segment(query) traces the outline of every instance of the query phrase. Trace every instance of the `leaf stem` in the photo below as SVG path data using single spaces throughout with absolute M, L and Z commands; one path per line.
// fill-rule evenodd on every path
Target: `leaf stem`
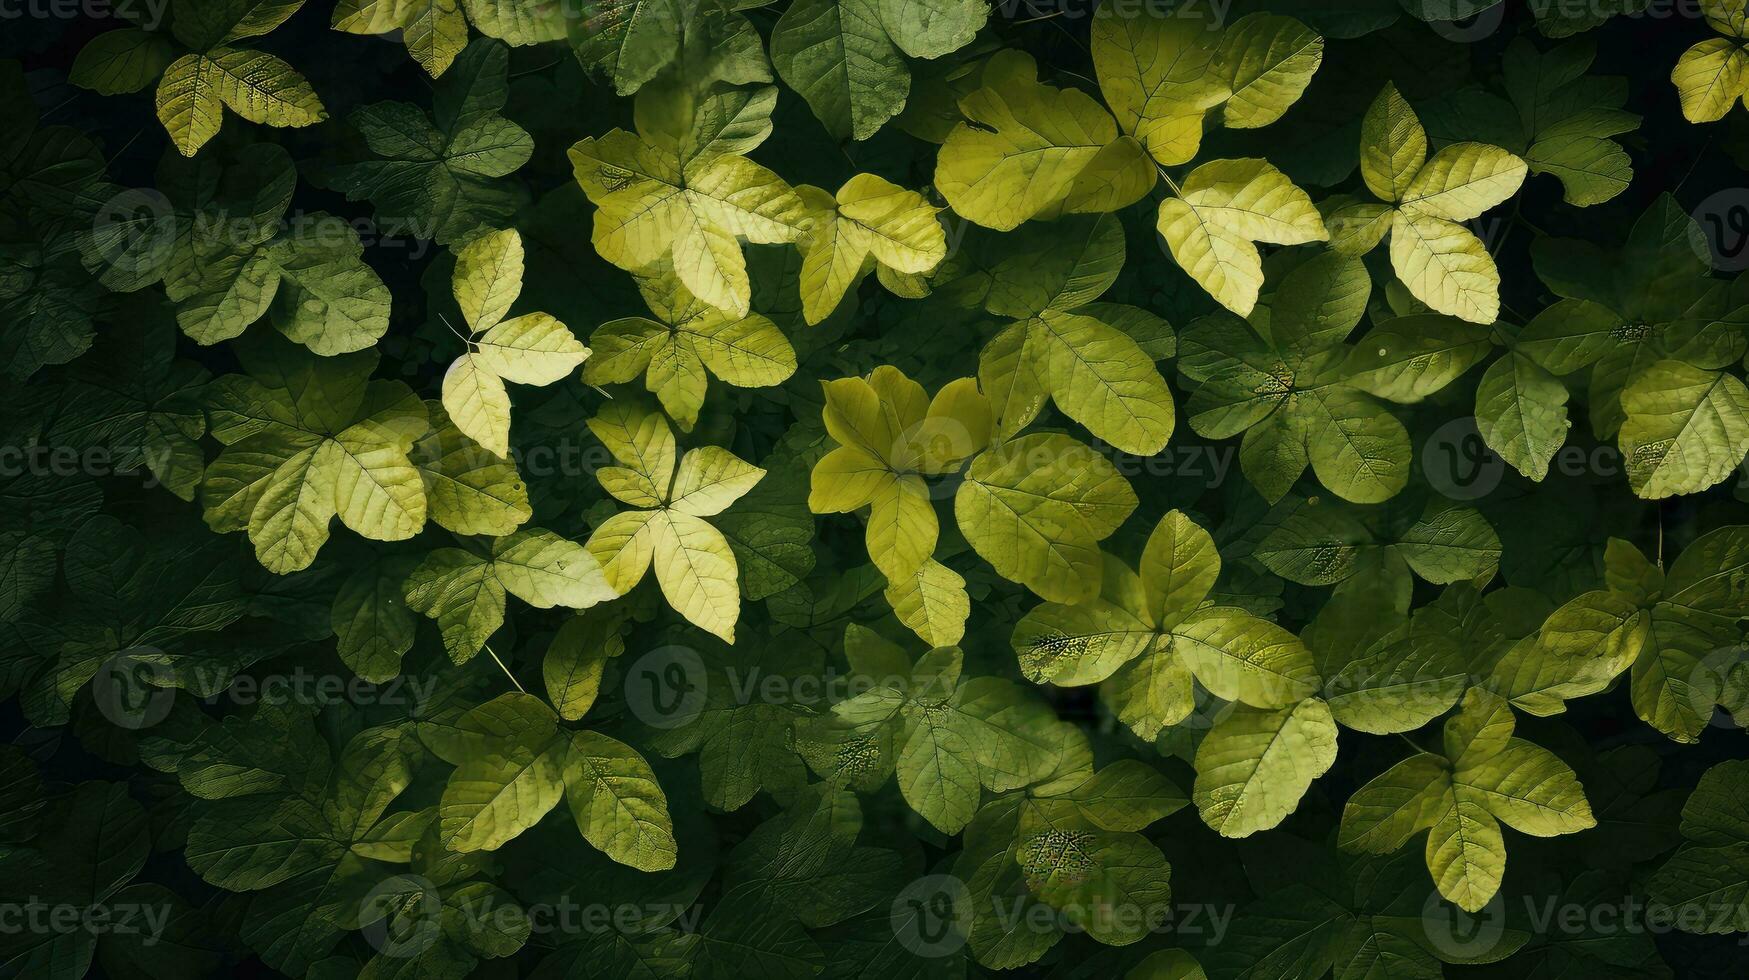
M 527 695 L 528 692 L 490 646 L 489 644 L 483 644 L 483 648 L 511 681 L 518 691 Z
M 1673 195 L 1681 190 L 1695 170 L 1703 156 L 1710 147 L 1713 137 L 1709 134 L 1699 151 L 1697 151 L 1687 170 L 1671 191 Z
M 1175 196 L 1182 198 L 1183 194 L 1182 189 L 1167 171 L 1156 162 L 1155 166 L 1161 177 Z
M 1657 502 L 1657 528 L 1656 551 L 1656 563 L 1661 573 L 1664 569 L 1664 523 L 1663 519 L 1664 515 L 1663 500 Z
M 475 345 L 470 335 L 466 335 L 453 326 L 444 314 L 439 312 L 439 318 L 450 331 L 465 343 L 470 350 Z

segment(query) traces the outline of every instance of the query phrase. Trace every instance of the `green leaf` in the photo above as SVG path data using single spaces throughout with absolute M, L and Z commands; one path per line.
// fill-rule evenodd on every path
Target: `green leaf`
M 802 254 L 801 284 L 803 315 L 810 325 L 822 322 L 862 278 L 871 262 L 888 271 L 919 276 L 933 271 L 948 255 L 945 233 L 936 216 L 938 210 L 916 192 L 905 190 L 873 174 L 859 174 L 849 179 L 833 196 L 806 185 L 798 188 L 813 224 L 800 242 Z
M 1749 54 L 1733 39 L 1714 37 L 1702 41 L 1687 49 L 1678 60 L 1670 76 L 1677 89 L 1684 117 L 1691 123 L 1713 122 L 1723 118 L 1749 88 Z
M 1659 361 L 1644 370 L 1622 390 L 1621 402 L 1625 417 L 1618 435 L 1630 486 L 1641 498 L 1658 499 L 1678 494 L 1697 493 L 1725 480 L 1749 452 L 1749 391 L 1737 377 L 1720 372 L 1703 370 L 1679 361 Z
M 771 320 L 756 313 L 737 319 L 696 299 L 664 261 L 638 276 L 639 289 L 660 323 L 637 317 L 616 320 L 600 326 L 590 339 L 595 349 L 582 374 L 587 384 L 627 383 L 642 375 L 647 389 L 657 395 L 668 415 L 685 431 L 692 431 L 705 398 L 707 371 L 738 387 L 768 387 L 786 381 L 796 369 L 796 354 L 786 337 Z
M 1263 281 L 1262 260 L 1254 242 L 1289 245 L 1328 240 L 1328 231 L 1310 198 L 1276 167 L 1261 159 L 1218 160 L 1200 166 L 1182 181 L 1182 193 L 1161 203 L 1156 228 L 1165 239 L 1174 261 L 1220 304 L 1242 316 L 1249 315 L 1256 303 Z
M 1565 201 L 1583 208 L 1610 200 L 1625 190 L 1633 178 L 1632 160 L 1626 150 L 1612 138 L 1636 130 L 1640 117 L 1622 110 L 1629 89 L 1626 78 L 1587 76 L 1594 58 L 1594 46 L 1585 42 L 1568 43 L 1540 55 L 1528 40 L 1519 38 L 1508 48 L 1504 63 L 1506 90 L 1518 111 L 1527 144 L 1522 154 L 1532 174 L 1551 173 L 1562 182 Z
M 1104 216 L 1094 219 L 1068 219 L 1015 236 L 1019 248 L 996 264 L 985 306 L 992 313 L 1019 318 L 986 345 L 979 359 L 979 382 L 992 401 L 1000 434 L 1013 435 L 1035 420 L 1048 395 L 1057 407 L 1096 435 L 1125 451 L 1149 455 L 1161 450 L 1174 428 L 1174 400 L 1140 341 L 1157 334 L 1165 345 L 1173 342 L 1170 327 L 1137 308 L 1094 301 L 1115 278 L 1126 254 L 1120 223 Z M 1074 235 L 1072 250 L 1054 246 L 1064 235 Z
M 502 44 L 478 38 L 466 47 L 435 86 L 432 112 L 405 102 L 377 102 L 354 110 L 347 120 L 364 138 L 366 153 L 325 168 L 320 175 L 325 185 L 346 194 L 349 200 L 371 200 L 377 221 L 385 233 L 432 239 L 442 244 L 463 243 L 485 231 L 507 226 L 523 201 L 522 190 L 501 180 L 522 167 L 533 153 L 533 139 L 526 131 L 498 113 L 508 100 L 508 54 Z
M 1681 831 L 1688 842 L 1654 873 L 1646 885 L 1659 915 L 1683 931 L 1708 934 L 1749 932 L 1749 854 L 1744 845 L 1749 839 L 1749 817 L 1743 810 L 1744 789 L 1749 776 L 1742 761 L 1726 761 L 1705 771 L 1682 810 Z
M 960 99 L 960 110 L 967 121 L 957 124 L 942 145 L 933 182 L 954 211 L 969 222 L 1006 232 L 1060 204 L 1075 191 L 1077 180 L 1120 135 L 1110 115 L 1089 96 L 1076 89 L 1061 89 L 1037 82 L 1034 59 L 1022 52 L 1011 50 L 998 53 L 983 67 L 981 87 Z M 1130 203 L 1152 186 L 1151 174 L 1133 195 L 1102 211 Z
M 563 763 L 564 790 L 574 817 L 585 839 L 615 861 L 647 872 L 674 867 L 677 852 L 666 798 L 647 762 L 636 751 L 612 739 L 592 732 L 573 732 Z
M 1101 584 L 1098 542 L 1111 534 L 1132 512 L 1137 500 L 1127 482 L 1105 458 L 1065 435 L 1027 435 L 981 454 L 973 462 L 955 495 L 954 509 L 960 529 L 974 549 L 1003 576 L 1024 585 L 1048 600 L 1073 603 L 1092 597 Z
M 267 382 L 245 375 L 227 375 L 208 389 L 214 436 L 227 447 L 208 468 L 201 490 L 208 525 L 219 531 L 247 530 L 261 564 L 280 575 L 307 567 L 328 537 L 330 520 L 337 516 L 357 533 L 383 541 L 411 538 L 426 521 L 426 498 L 419 474 L 407 455 L 425 424 L 423 406 L 398 382 L 371 383 L 368 401 L 365 380 L 375 366 L 375 355 L 361 353 L 318 359 L 281 343 L 267 342 L 254 347 L 244 364 Z
M 549 698 L 560 717 L 567 721 L 576 721 L 582 718 L 594 704 L 600 692 L 605 666 L 609 660 L 624 653 L 625 643 L 619 631 L 623 623 L 620 617 L 611 613 L 599 616 L 577 616 L 565 621 L 550 641 L 543 660 L 542 672 Z
M 558 606 L 582 609 L 617 597 L 590 550 L 542 529 L 527 529 L 492 541 L 485 555 L 452 547 L 433 551 L 408 575 L 405 588 L 408 607 L 438 621 L 447 651 L 456 663 L 464 663 L 474 657 L 503 623 L 508 593 L 540 609 Z
M 1525 161 L 1500 147 L 1478 142 L 1453 142 L 1427 157 L 1427 136 L 1414 109 L 1399 95 L 1394 85 L 1387 84 L 1369 109 L 1361 134 L 1362 175 L 1373 194 L 1394 207 L 1389 217 L 1390 256 L 1396 274 L 1413 296 L 1434 311 L 1488 326 L 1498 317 L 1500 274 L 1482 241 L 1462 224 L 1515 194 L 1528 172 Z M 1383 233 L 1384 212 L 1361 213 L 1346 208 L 1343 224 L 1359 221 L 1375 232 L 1343 247 L 1355 253 L 1368 250 Z
M 226 108 L 251 122 L 280 127 L 306 127 L 328 118 L 326 111 L 311 84 L 285 61 L 267 53 L 219 46 L 181 56 L 166 68 L 156 90 L 157 115 L 179 153 L 190 158 L 219 133 Z
M 1469 912 L 1480 910 L 1499 890 L 1507 861 L 1500 822 L 1533 836 L 1556 836 L 1590 828 L 1596 823 L 1584 793 L 1572 770 L 1547 750 L 1512 736 L 1514 722 L 1508 702 L 1477 687 L 1466 694 L 1459 712 L 1448 719 L 1444 729 L 1445 756 L 1424 753 L 1403 761 L 1358 790 L 1344 809 L 1340 838 L 1345 849 L 1384 853 L 1398 849 L 1420 830 L 1427 829 L 1426 862 L 1441 895 Z
M 603 467 L 596 473 L 604 488 L 625 503 L 654 509 L 621 512 L 596 527 L 588 542 L 588 551 L 599 561 L 613 595 L 629 593 L 651 567 L 667 602 L 692 623 L 732 643 L 740 609 L 737 561 L 724 535 L 703 518 L 718 515 L 766 476 L 766 472 L 715 446 L 689 450 L 676 466 L 674 437 L 664 418 L 633 406 L 608 405 L 587 424 L 624 467 Z
M 1567 389 L 1558 379 L 1529 358 L 1513 351 L 1493 363 L 1484 374 L 1477 389 L 1476 426 L 1488 446 L 1526 477 L 1540 482 L 1547 474 L 1549 463 L 1565 441 L 1571 424 L 1566 415 Z
M 1240 707 L 1214 725 L 1197 748 L 1195 800 L 1204 822 L 1226 837 L 1243 837 L 1274 827 L 1294 811 L 1312 781 L 1327 772 L 1336 759 L 1336 725 L 1323 701 L 1311 698 L 1292 707 L 1270 711 Z
M 751 290 L 740 242 L 775 243 L 793 242 L 802 234 L 806 211 L 796 192 L 775 173 L 733 152 L 682 159 L 676 147 L 616 129 L 601 137 L 586 137 L 569 150 L 575 176 L 596 208 L 592 241 L 602 257 L 628 271 L 640 270 L 667 256 L 683 285 L 701 301 L 739 319 L 748 315 Z
M 509 456 L 510 401 L 505 381 L 531 385 L 549 385 L 567 378 L 590 354 L 562 322 L 545 313 L 527 313 L 511 319 L 504 319 L 522 289 L 524 252 L 520 234 L 513 229 L 483 234 L 458 251 L 453 292 L 469 328 L 468 351 L 451 364 L 443 379 L 443 406 L 457 429 L 501 459 Z
M 787 8 L 773 29 L 771 58 L 779 76 L 805 99 L 826 128 L 835 138 L 869 139 L 881 125 L 904 108 L 911 77 L 898 48 L 883 27 L 879 0 L 804 0 Z
M 381 683 L 401 674 L 401 658 L 413 645 L 416 633 L 416 619 L 404 600 L 402 584 L 413 565 L 408 561 L 384 561 L 364 565 L 349 575 L 334 598 L 332 622 L 340 657 L 360 678 L 373 683 Z
M 939 528 L 926 478 L 956 471 L 991 440 L 990 406 L 970 378 L 949 382 L 930 400 L 921 387 L 897 370 L 883 364 L 866 378 L 847 378 L 824 382 L 825 405 L 821 414 L 827 431 L 840 445 L 819 460 L 811 473 L 809 509 L 817 513 L 843 513 L 871 507 L 866 536 L 870 558 L 891 583 L 912 576 L 934 551 Z
M 923 641 L 933 647 L 957 645 L 963 637 L 965 623 L 971 612 L 970 600 L 966 592 L 966 581 L 962 576 L 931 558 L 925 561 L 912 576 L 887 585 L 884 595 L 895 615 Z
M 105 95 L 115 95 L 140 91 L 161 77 L 175 58 L 174 46 L 163 35 L 135 28 L 123 28 L 100 34 L 84 46 L 74 60 L 68 78 L 72 83 Z

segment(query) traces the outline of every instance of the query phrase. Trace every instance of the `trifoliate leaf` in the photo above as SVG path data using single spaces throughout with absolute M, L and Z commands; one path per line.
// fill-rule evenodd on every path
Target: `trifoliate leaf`
M 737 561 L 722 533 L 703 519 L 720 513 L 760 481 L 766 472 L 715 446 L 694 448 L 678 459 L 673 435 L 662 415 L 613 402 L 588 422 L 589 427 L 622 466 L 601 468 L 596 474 L 603 487 L 620 501 L 645 510 L 622 511 L 598 526 L 588 541 L 589 551 L 599 560 L 614 594 L 622 595 L 634 588 L 653 564 L 657 581 L 669 605 L 696 625 L 732 643 L 740 610 Z
M 247 530 L 259 560 L 268 570 L 282 574 L 308 567 L 325 541 L 334 516 L 358 533 L 381 541 L 410 539 L 424 525 L 428 505 L 419 472 L 407 455 L 427 427 L 424 407 L 401 382 L 369 382 L 377 357 L 363 352 L 320 359 L 282 342 L 265 341 L 250 348 L 244 362 L 251 375 L 225 375 L 209 387 L 208 402 L 213 435 L 227 447 L 207 469 L 201 488 L 207 523 L 217 532 Z
M 530 313 L 504 320 L 521 291 L 523 276 L 523 248 L 520 234 L 512 229 L 485 234 L 462 248 L 458 254 L 452 290 L 469 329 L 467 336 L 468 351 L 450 365 L 443 382 L 443 404 L 457 429 L 500 458 L 509 456 L 510 400 L 504 381 L 533 385 L 548 385 L 567 378 L 590 354 L 565 325 L 546 313 Z
M 192 158 L 206 143 L 219 134 L 226 108 L 251 122 L 279 127 L 306 127 L 328 117 L 320 98 L 308 81 L 284 60 L 263 52 L 216 45 L 198 52 L 181 55 L 164 70 L 156 91 L 157 115 L 179 153 Z
M 1388 230 L 1393 269 L 1414 296 L 1434 311 L 1486 325 L 1498 318 L 1499 274 L 1483 243 L 1462 224 L 1512 196 L 1524 180 L 1528 168 L 1522 159 L 1496 146 L 1475 142 L 1451 143 L 1428 157 L 1426 134 L 1414 110 L 1392 84 L 1386 84 L 1366 116 L 1361 139 L 1362 173 L 1373 195 L 1393 206 Z M 1331 216 L 1332 225 L 1382 227 L 1383 215 L 1372 205 L 1348 205 Z M 1367 251 L 1378 236 L 1371 234 L 1347 252 Z
M 1225 307 L 1242 316 L 1249 314 L 1256 303 L 1263 281 L 1262 260 L 1254 242 L 1292 245 L 1329 239 L 1322 219 L 1309 197 L 1280 171 L 1263 159 L 1217 160 L 1199 167 L 1183 180 L 1180 193 L 1161 202 L 1157 226 L 1178 265 Z
M 1023 52 L 1009 50 L 998 53 L 983 67 L 982 87 L 960 99 L 960 110 L 966 120 L 955 126 L 940 149 L 933 182 L 955 212 L 970 222 L 1005 232 L 1056 207 L 1076 192 L 1078 182 L 1112 143 L 1123 140 L 1110 114 L 1089 96 L 1077 89 L 1061 89 L 1036 81 L 1036 62 Z M 1134 189 L 1127 200 L 1105 201 L 1099 210 L 1113 210 L 1134 201 L 1154 183 L 1151 171 L 1143 181 L 1124 181 Z M 1133 156 L 1122 170 L 1149 169 L 1145 159 Z M 1111 176 L 1097 172 L 1092 175 L 1101 182 L 1111 182 Z
M 504 621 L 507 595 L 512 595 L 537 608 L 564 606 L 580 610 L 618 596 L 603 574 L 603 569 L 587 548 L 537 527 L 492 540 L 483 553 L 457 548 L 444 548 L 433 551 L 406 577 L 405 592 L 408 606 L 438 622 L 448 652 L 456 663 L 465 663 L 477 654 Z
M 434 240 L 442 244 L 463 243 L 490 229 L 505 227 L 525 199 L 520 187 L 500 181 L 523 166 L 533 153 L 533 140 L 526 131 L 499 113 L 508 99 L 508 54 L 502 44 L 477 38 L 464 49 L 445 76 L 435 83 L 432 111 L 404 102 L 376 102 L 355 110 L 347 119 L 364 139 L 369 156 L 325 168 L 320 179 L 352 200 L 370 199 L 378 222 L 387 232 Z
M 1192 429 L 1207 438 L 1227 438 L 1244 432 L 1240 461 L 1248 480 L 1271 502 L 1281 499 L 1310 464 L 1321 483 L 1346 500 L 1371 504 L 1391 498 L 1407 484 L 1412 455 L 1407 430 L 1368 390 L 1403 401 L 1417 401 L 1451 381 L 1474 361 L 1476 338 L 1466 337 L 1451 354 L 1413 352 L 1398 360 L 1388 323 L 1373 348 L 1374 334 L 1362 339 L 1352 352 L 1343 341 L 1363 315 L 1372 284 L 1359 261 L 1329 252 L 1294 269 L 1279 285 L 1268 309 L 1272 327 L 1266 335 L 1235 315 L 1219 313 L 1195 322 L 1184 332 L 1178 364 L 1181 372 L 1196 385 L 1187 407 Z
M 1635 711 L 1646 722 L 1680 743 L 1696 741 L 1711 719 L 1730 664 L 1712 656 L 1732 635 L 1726 624 L 1742 613 L 1743 601 L 1721 585 L 1749 560 L 1749 541 L 1740 527 L 1717 528 L 1693 542 L 1671 567 L 1669 575 L 1648 588 L 1625 578 L 1614 578 L 1605 589 L 1580 594 L 1556 610 L 1543 625 L 1540 643 L 1549 662 L 1540 673 L 1551 673 L 1564 684 L 1552 693 L 1573 698 L 1599 690 L 1632 663 L 1631 693 Z M 1644 562 L 1627 542 L 1612 541 L 1610 548 L 1616 563 Z
M 1069 686 L 1105 682 L 1101 695 L 1137 733 L 1151 733 L 1181 720 L 1193 707 L 1192 677 L 1217 696 L 1262 708 L 1290 707 L 1315 691 L 1318 681 L 1310 653 L 1293 635 L 1234 607 L 1203 605 L 1221 572 L 1220 556 L 1207 532 L 1178 512 L 1169 512 L 1153 530 L 1144 549 L 1140 576 L 1110 557 L 1103 558 L 1102 591 L 1098 597 L 1073 604 L 1050 601 L 1031 610 L 1017 625 L 1011 640 L 1024 674 L 1035 682 Z
M 595 350 L 582 375 L 588 384 L 628 383 L 643 375 L 645 387 L 657 395 L 664 409 L 684 433 L 692 430 L 705 397 L 707 372 L 737 387 L 767 387 L 785 382 L 796 369 L 795 352 L 779 328 L 767 318 L 756 313 L 737 319 L 695 298 L 664 260 L 637 277 L 639 289 L 657 320 L 633 317 L 611 321 L 598 328 L 590 338 Z
M 1199 745 L 1196 756 L 1197 779 L 1193 795 L 1204 822 L 1226 837 L 1244 837 L 1276 826 L 1295 809 L 1312 781 L 1329 769 L 1336 759 L 1336 725 L 1326 704 L 1315 697 L 1287 709 L 1261 710 L 1242 707 L 1216 723 Z
M 991 409 L 970 378 L 950 382 L 929 400 L 921 387 L 892 367 L 882 365 L 866 378 L 846 378 L 825 382 L 823 417 L 826 430 L 839 445 L 819 460 L 812 471 L 809 508 L 816 513 L 847 513 L 871 507 L 866 533 L 869 557 L 892 584 L 915 574 L 934 551 L 939 530 L 929 478 L 956 471 L 991 441 Z
M 438 808 L 444 846 L 455 851 L 495 850 L 529 829 L 564 798 L 584 839 L 615 861 L 648 872 L 674 867 L 676 847 L 666 798 L 647 762 L 631 747 L 595 732 L 560 730 L 554 712 L 531 695 L 510 692 L 454 717 L 420 725 L 420 737 L 435 755 L 455 765 Z
M 1375 853 L 1394 852 L 1418 832 L 1427 829 L 1426 862 L 1441 895 L 1467 911 L 1479 911 L 1499 890 L 1507 862 L 1500 822 L 1533 836 L 1553 836 L 1576 832 L 1596 825 L 1583 790 L 1571 769 L 1545 749 L 1512 736 L 1514 722 L 1509 704 L 1498 697 L 1474 688 L 1465 697 L 1460 711 L 1447 720 L 1444 730 L 1444 754 L 1424 753 L 1410 757 L 1357 790 L 1344 809 L 1340 838 L 1343 849 Z
M 805 184 L 798 188 L 812 224 L 799 243 L 803 256 L 801 279 L 803 314 L 809 324 L 817 324 L 830 315 L 873 265 L 899 274 L 920 275 L 931 271 L 948 255 L 945 232 L 935 215 L 939 212 L 918 193 L 900 188 L 873 174 L 858 174 L 841 186 L 834 197 Z
M 1036 241 L 1074 235 L 1075 250 L 1056 250 L 1043 276 L 1029 248 L 995 265 L 991 292 L 984 305 L 994 314 L 1021 317 L 989 341 L 979 358 L 979 384 L 992 401 L 999 435 L 1014 436 L 1037 417 L 1047 396 L 1064 413 L 1116 448 L 1143 456 L 1159 452 L 1170 438 L 1175 422 L 1173 398 L 1149 355 L 1122 325 L 1153 320 L 1150 314 L 1132 307 L 1093 302 L 1113 279 L 1125 255 L 1121 225 L 1113 218 L 1102 216 L 1092 219 L 1067 219 L 1018 234 Z M 1170 327 L 1148 323 L 1170 343 Z
M 592 241 L 602 257 L 628 271 L 640 270 L 668 255 L 679 280 L 701 301 L 739 319 L 749 313 L 750 286 L 740 242 L 767 243 L 793 242 L 802 234 L 806 211 L 795 191 L 773 172 L 736 153 L 706 154 L 684 159 L 675 146 L 616 129 L 601 137 L 586 137 L 569 150 L 575 176 L 596 208 Z

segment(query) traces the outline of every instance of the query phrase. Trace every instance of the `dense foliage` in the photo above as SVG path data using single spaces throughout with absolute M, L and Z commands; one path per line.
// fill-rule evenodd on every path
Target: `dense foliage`
M 731 978 L 1048 976 L 1188 980 L 1743 977 L 1749 939 L 1749 277 L 1749 3 L 1641 0 L 1107 0 L 1102 5 L 972 0 L 149 0 L 0 4 L 0 403 L 0 676 L 14 738 L 0 749 L 0 976 Z

